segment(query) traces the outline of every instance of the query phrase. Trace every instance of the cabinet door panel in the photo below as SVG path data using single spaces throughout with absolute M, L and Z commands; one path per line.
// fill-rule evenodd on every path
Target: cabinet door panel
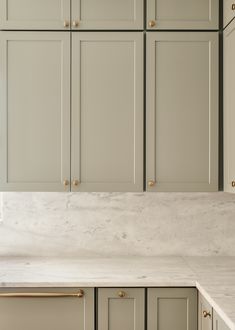
M 1 129 L 0 186 L 1 190 L 44 191 L 58 191 L 69 190 L 69 186 L 63 187 L 63 179 L 70 179 L 70 37 L 68 33 L 44 32 L 0 32 L 1 43 L 0 71 L 1 79 L 0 88 L 1 98 L 0 103 Z
M 72 0 L 72 20 L 79 21 L 79 25 L 78 29 L 101 29 L 99 30 L 108 29 L 119 29 L 117 30 L 126 29 L 143 29 L 144 7 L 144 1 L 142 0 L 101 0 Z
M 235 54 L 235 20 L 226 29 L 224 33 L 224 190 L 227 192 L 231 192 L 235 193 L 235 132 L 234 128 L 235 118 L 235 95 L 234 91 L 235 87 L 235 64 L 234 60 Z
M 192 288 L 149 288 L 148 291 L 148 330 L 197 330 L 197 290 Z
M 94 289 L 89 288 L 84 289 L 84 297 L 80 298 L 76 297 L 67 297 L 47 298 L 43 297 L 31 298 L 10 298 L 0 297 L 0 326 L 1 330 L 66 330 L 94 330 Z M 23 293 L 29 292 L 52 293 L 71 293 L 76 292 L 80 289 L 75 288 L 46 289 L 28 289 L 24 288 Z M 22 289 L 1 289 L 1 292 L 22 292 Z
M 70 0 L 14 0 L 0 0 L 0 29 L 38 29 L 42 30 L 51 29 L 64 29 L 64 20 L 70 21 Z
M 144 301 L 145 297 L 144 293 L 144 289 L 132 289 L 128 288 L 122 289 L 115 288 L 117 289 L 104 288 L 106 289 L 99 289 L 98 294 L 98 330 L 144 330 L 145 326 L 144 321 L 144 315 L 145 307 Z M 122 298 L 119 297 L 119 292 L 125 292 L 125 296 Z
M 147 38 L 147 129 L 147 184 L 152 181 L 157 183 L 147 188 L 150 191 L 216 191 L 218 187 L 218 34 L 214 32 L 205 33 L 195 32 L 159 32 L 155 33 L 148 33 Z
M 152 27 L 147 26 L 147 28 L 156 29 L 195 29 L 199 30 L 210 29 L 219 29 L 219 0 L 147 0 L 147 24 L 152 20 L 157 23 Z
M 213 330 L 230 330 L 230 329 L 220 317 L 216 312 L 217 311 L 213 310 Z
M 142 33 L 80 33 L 73 36 L 72 109 L 72 178 L 78 180 L 81 184 L 73 187 L 73 191 L 142 191 L 143 187 L 143 37 Z
M 199 294 L 198 309 L 198 330 L 212 330 L 212 308 L 208 302 L 200 295 Z M 206 313 L 208 314 L 204 316 L 204 313 Z

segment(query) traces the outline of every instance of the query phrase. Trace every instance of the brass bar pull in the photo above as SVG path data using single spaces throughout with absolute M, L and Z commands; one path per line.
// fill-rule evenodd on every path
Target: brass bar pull
M 234 12 L 235 8 L 235 4 L 232 4 L 232 9 Z
M 84 296 L 84 292 L 83 290 L 79 290 L 76 292 L 69 293 L 61 292 L 23 292 L 25 293 L 17 292 L 12 292 L 4 293 L 0 292 L 0 299 L 1 297 L 10 298 L 15 298 L 13 297 L 20 298 L 51 298 L 70 297 L 74 297 L 81 298 Z
M 203 316 L 204 318 L 211 317 L 211 313 L 208 311 L 204 310 L 203 312 Z

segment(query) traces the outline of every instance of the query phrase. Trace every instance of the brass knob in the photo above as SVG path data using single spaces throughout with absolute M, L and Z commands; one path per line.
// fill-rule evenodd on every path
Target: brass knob
M 73 27 L 75 28 L 79 27 L 79 21 L 73 21 L 72 24 Z
M 78 186 L 80 182 L 78 182 L 80 181 L 76 179 L 74 180 L 73 181 L 73 186 Z
M 232 181 L 232 187 L 234 187 L 235 189 L 235 181 Z
M 235 4 L 232 4 L 232 9 L 234 12 L 235 8 Z
M 153 20 L 150 20 L 148 24 L 150 28 L 153 28 L 156 24 L 157 23 Z
M 69 180 L 65 179 L 63 182 L 64 187 L 65 186 L 68 186 L 69 184 Z
M 78 289 L 77 296 L 78 298 L 82 298 L 84 295 L 84 291 L 80 289 L 79 291 Z
M 211 317 L 211 313 L 205 310 L 203 312 L 203 316 L 204 318 Z
M 123 291 L 119 291 L 118 294 L 118 295 L 120 298 L 124 298 L 126 295 L 127 294 Z
M 64 23 L 63 24 L 65 28 L 68 28 L 70 25 L 69 21 L 64 21 Z
M 153 187 L 155 185 L 155 181 L 151 180 L 148 182 L 148 186 L 151 187 Z

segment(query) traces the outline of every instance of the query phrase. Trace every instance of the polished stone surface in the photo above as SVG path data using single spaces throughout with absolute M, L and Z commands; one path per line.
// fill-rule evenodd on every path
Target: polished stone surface
M 235 256 L 235 195 L 223 193 L 115 193 L 111 194 L 105 193 L 14 193 L 3 193 L 3 220 L 0 224 L 0 256 L 44 256 L 81 257 L 86 256 L 93 257 L 144 256 L 160 256 L 183 255 L 214 256 L 218 255 Z
M 141 258 L 137 257 L 121 258 L 75 258 L 67 259 L 45 258 L 6 258 L 0 258 L 0 286 L 3 287 L 116 287 L 124 287 L 128 286 L 137 287 L 158 287 L 162 286 L 175 287 L 179 286 L 184 287 L 196 286 L 227 324 L 231 330 L 235 330 L 235 257 L 149 257 Z

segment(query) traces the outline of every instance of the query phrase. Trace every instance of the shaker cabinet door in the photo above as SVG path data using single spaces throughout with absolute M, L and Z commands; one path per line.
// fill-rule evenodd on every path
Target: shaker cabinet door
M 70 27 L 64 26 L 66 22 L 70 23 L 70 0 L 4 0 L 0 0 L 0 29 L 9 29 L 36 30 L 62 29 Z
M 148 313 L 147 318 L 148 330 L 197 330 L 197 290 L 193 288 L 149 288 L 148 291 Z
M 104 29 L 111 30 L 139 29 L 143 29 L 144 13 L 144 0 L 76 0 L 72 0 L 72 16 L 73 28 L 81 30 L 81 29 L 104 30 Z
M 198 32 L 148 32 L 147 37 L 147 125 L 146 129 L 147 139 L 147 163 L 146 168 L 147 172 L 146 179 L 147 190 L 152 191 L 218 191 L 218 36 L 217 32 L 202 33 Z
M 152 29 L 194 29 L 198 30 L 213 29 L 219 29 L 219 0 L 151 0 L 147 0 L 147 28 Z
M 235 20 L 226 29 L 224 33 L 224 190 L 227 192 L 231 192 L 235 193 L 235 130 L 234 128 L 235 124 L 235 92 L 234 94 L 235 86 L 235 64 L 234 60 L 235 56 Z
M 98 289 L 98 330 L 145 330 L 145 319 L 144 315 L 145 311 L 145 290 L 141 288 L 127 288 L 123 289 L 117 288 L 116 289 L 110 288 L 105 288 L 101 289 Z
M 212 330 L 212 313 L 213 313 L 212 308 L 208 302 L 203 298 L 201 294 L 199 294 L 198 309 L 198 330 Z M 217 329 L 215 329 L 213 328 L 215 330 Z
M 72 68 L 72 156 L 71 165 L 72 191 L 143 191 L 143 34 L 136 32 L 94 32 L 90 33 L 82 32 L 72 34 Z
M 0 329 L 3 330 L 94 330 L 94 289 L 90 288 L 80 289 L 76 288 L 34 289 L 25 288 L 23 289 L 1 289 L 0 294 Z M 9 294 L 14 295 L 11 297 L 3 297 L 2 294 Z M 75 296 L 69 296 L 77 293 L 81 294 L 81 297 Z
M 70 37 L 69 33 L 57 32 L 0 32 L 0 126 L 0 189 L 14 191 L 68 191 L 70 175 Z

